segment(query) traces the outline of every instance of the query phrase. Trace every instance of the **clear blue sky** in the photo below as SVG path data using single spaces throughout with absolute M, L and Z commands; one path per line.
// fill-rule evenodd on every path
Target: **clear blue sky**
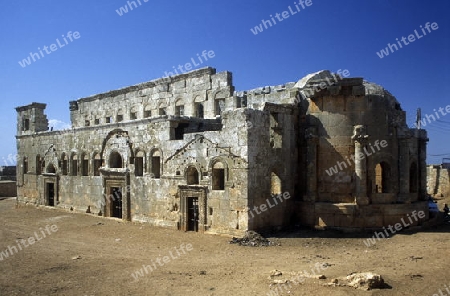
M 450 20 L 448 16 L 450 1 L 384 0 L 363 1 L 359 0 L 313 0 L 311 5 L 297 11 L 293 0 L 264 1 L 260 0 L 191 1 L 140 0 L 141 5 L 135 0 L 138 7 L 121 16 L 115 11 L 128 3 L 124 0 L 68 1 L 32 0 L 3 1 L 0 13 L 0 50 L 1 128 L 0 165 L 5 165 L 3 158 L 15 153 L 16 114 L 14 107 L 28 104 L 34 101 L 48 104 L 46 111 L 49 119 L 69 123 L 69 101 L 161 77 L 174 66 L 187 63 L 204 50 L 213 50 L 216 56 L 200 66 L 211 66 L 220 71 L 231 70 L 237 91 L 268 85 L 275 85 L 297 80 L 309 73 L 324 69 L 334 71 L 348 69 L 352 77 L 363 77 L 367 80 L 380 84 L 396 96 L 407 115 L 409 126 L 413 124 L 417 108 L 421 106 L 423 114 L 432 114 L 433 110 L 450 105 Z M 425 126 L 429 133 L 428 163 L 440 163 L 444 153 L 450 158 L 450 114 Z M 417 30 L 422 37 L 381 59 L 376 53 L 403 36 L 407 37 Z M 56 43 L 57 37 L 64 46 L 43 52 L 44 57 L 23 68 L 18 63 L 40 48 Z M 249 30 L 283 11 L 288 11 L 286 19 L 256 35 Z M 70 32 L 78 31 L 81 37 L 65 44 L 62 36 Z M 428 22 L 438 24 L 438 28 L 423 36 L 421 29 Z M 296 14 L 289 12 L 289 5 Z

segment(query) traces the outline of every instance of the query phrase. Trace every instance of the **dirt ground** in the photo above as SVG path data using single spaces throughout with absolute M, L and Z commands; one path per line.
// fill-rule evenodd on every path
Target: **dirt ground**
M 78 214 L 49 208 L 24 206 L 17 208 L 15 199 L 0 200 L 0 252 L 6 252 L 9 247 L 14 254 L 0 260 L 0 295 L 277 295 L 274 290 L 278 286 L 268 277 L 275 268 L 287 276 L 291 272 L 310 271 L 319 265 L 327 279 L 309 279 L 300 284 L 292 284 L 281 292 L 277 290 L 279 295 L 428 295 L 439 294 L 439 288 L 445 293 L 445 285 L 450 286 L 450 222 L 418 232 L 404 231 L 367 247 L 363 241 L 374 234 L 343 234 L 332 231 L 315 231 L 303 229 L 283 233 L 268 238 L 281 245 L 266 247 L 244 247 L 229 243 L 230 238 L 226 237 L 158 228 L 147 225 L 97 217 L 90 214 Z M 325 286 L 334 278 L 346 276 L 352 272 L 372 272 L 381 274 L 387 284 L 387 288 L 364 291 L 346 287 Z M 28 246 L 19 245 L 21 239 L 29 240 Z M 135 275 L 141 269 L 142 276 Z M 143 265 L 148 265 L 146 274 Z

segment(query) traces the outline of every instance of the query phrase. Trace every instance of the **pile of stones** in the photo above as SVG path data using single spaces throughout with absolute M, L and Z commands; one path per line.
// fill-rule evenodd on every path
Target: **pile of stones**
M 250 246 L 254 247 L 271 246 L 280 245 L 276 243 L 271 241 L 270 241 L 262 236 L 258 233 L 254 231 L 246 231 L 244 237 L 240 238 L 233 237 L 232 240 L 228 243 L 233 244 L 237 244 L 241 246 Z

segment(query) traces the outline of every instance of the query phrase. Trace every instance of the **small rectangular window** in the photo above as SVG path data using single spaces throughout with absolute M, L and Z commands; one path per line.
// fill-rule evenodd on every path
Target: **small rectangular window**
M 117 115 L 117 122 L 119 122 L 123 121 L 123 115 Z
M 23 131 L 28 131 L 29 129 L 29 121 L 30 123 L 29 119 L 24 119 L 23 127 Z

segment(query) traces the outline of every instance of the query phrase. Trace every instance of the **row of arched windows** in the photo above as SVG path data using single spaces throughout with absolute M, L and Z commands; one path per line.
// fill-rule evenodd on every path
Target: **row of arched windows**
M 90 158 L 88 153 L 83 153 L 79 155 L 77 153 L 73 153 L 69 156 L 63 152 L 57 164 L 60 169 L 62 175 L 81 176 L 90 176 L 88 175 L 100 176 L 100 169 L 104 163 L 99 152 L 93 154 L 92 159 Z M 161 158 L 159 150 L 154 150 L 151 156 L 150 167 L 147 171 L 151 172 L 153 178 L 160 178 L 161 172 Z M 38 154 L 35 159 L 35 174 L 40 176 L 43 172 L 48 173 L 56 173 L 56 170 L 53 164 L 49 164 L 47 167 L 43 158 Z M 134 159 L 135 169 L 135 176 L 143 176 L 147 170 L 146 168 L 145 153 L 142 151 L 138 151 Z M 108 162 L 110 168 L 123 168 L 125 165 L 122 157 L 118 151 L 112 151 L 109 157 Z M 24 174 L 29 172 L 29 164 L 28 157 L 24 157 L 22 165 Z
M 100 176 L 100 169 L 103 165 L 103 160 L 98 152 L 93 154 L 91 160 L 86 152 L 79 155 L 73 152 L 69 157 L 66 153 L 62 153 L 61 158 L 57 161 L 62 175 L 79 176 L 87 176 L 91 175 L 91 167 L 93 176 Z M 137 151 L 133 160 L 135 167 L 135 176 L 143 176 L 146 172 L 150 173 L 152 178 L 159 179 L 161 175 L 161 154 L 159 150 L 154 150 L 151 154 L 148 165 L 146 155 L 144 151 Z M 228 178 L 227 173 L 227 169 L 223 162 L 217 160 L 212 166 L 212 190 L 225 190 L 225 183 Z M 39 175 L 43 173 L 56 173 L 56 169 L 52 163 L 46 167 L 44 159 L 40 155 L 36 155 L 36 174 Z M 186 180 L 188 185 L 199 185 L 200 174 L 195 166 L 189 166 L 186 171 Z M 123 158 L 119 152 L 114 151 L 109 154 L 108 164 L 110 168 L 122 168 L 125 166 Z M 272 177 L 272 184 L 276 189 L 272 189 L 273 193 L 278 193 L 280 189 L 279 179 Z M 23 174 L 28 173 L 29 164 L 28 157 L 23 157 Z

